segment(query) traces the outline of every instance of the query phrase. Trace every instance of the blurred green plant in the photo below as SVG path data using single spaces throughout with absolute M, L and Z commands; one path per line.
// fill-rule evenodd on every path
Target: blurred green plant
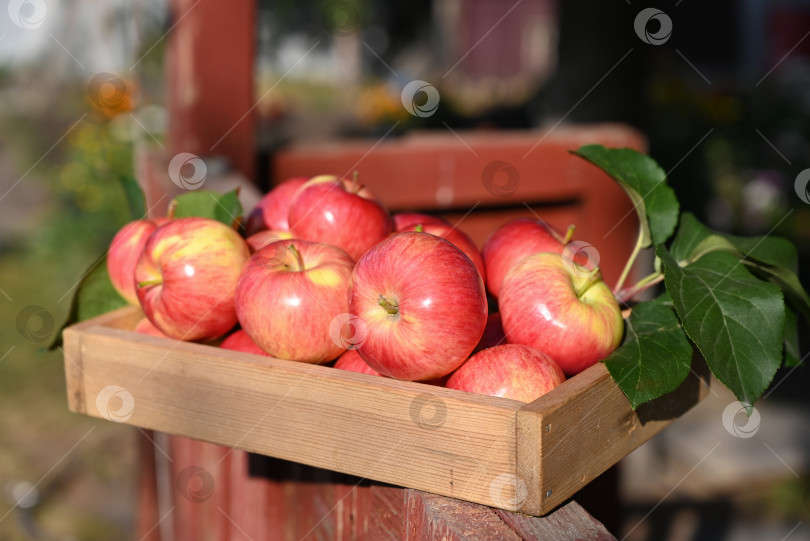
M 25 227 L 11 228 L 0 246 L 0 286 L 9 298 L 2 297 L 0 315 L 0 410 L 0 429 L 9 436 L 7 445 L 0 445 L 0 478 L 8 481 L 39 478 L 52 467 L 61 454 L 95 426 L 93 434 L 39 486 L 44 501 L 36 509 L 37 524 L 45 531 L 71 532 L 87 540 L 119 538 L 129 529 L 124 520 L 85 512 L 86 504 L 65 505 L 58 479 L 70 478 L 69 488 L 91 484 L 96 491 L 132 484 L 130 438 L 122 427 L 98 422 L 69 413 L 65 401 L 63 357 L 61 352 L 42 353 L 47 342 L 23 337 L 18 319 L 28 305 L 42 306 L 58 324 L 68 311 L 71 294 L 83 271 L 107 246 L 115 232 L 130 216 L 119 176 L 132 173 L 132 155 L 127 116 L 106 119 L 88 113 L 51 152 L 47 151 L 89 107 L 82 98 L 86 89 L 81 84 L 66 90 L 65 108 L 56 114 L 38 116 L 7 112 L 0 116 L 0 133 L 7 169 L 22 179 L 16 189 L 36 194 L 34 204 L 24 210 L 30 217 Z M 93 464 L 107 460 L 116 472 L 114 479 L 103 481 L 94 473 L 71 477 L 71 470 L 81 463 Z M 23 539 L 12 514 L 0 524 L 0 539 Z M 104 455 L 112 448 L 119 449 L 115 457 Z M 0 503 L 0 514 L 6 513 L 5 498 Z M 13 205 L 14 192 L 2 205 Z M 122 504 L 125 508 L 128 496 L 122 496 Z M 29 175 L 20 177 L 34 164 Z

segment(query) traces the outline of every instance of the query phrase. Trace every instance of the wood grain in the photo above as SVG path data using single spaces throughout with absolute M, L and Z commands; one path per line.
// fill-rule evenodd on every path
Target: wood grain
M 503 472 L 515 472 L 515 414 L 522 402 L 452 391 L 428 385 L 372 377 L 328 368 L 267 358 L 200 345 L 147 336 L 98 325 L 74 334 L 82 371 L 69 381 L 71 394 L 84 399 L 71 402 L 73 410 L 104 418 L 106 411 L 98 411 L 97 396 L 108 385 L 122 386 L 133 397 L 134 407 L 126 423 L 239 448 L 320 467 L 492 505 L 489 482 Z M 121 406 L 117 402 L 108 406 L 112 412 Z M 82 387 L 82 393 L 73 393 L 73 387 Z
M 692 375 L 677 391 L 633 410 L 602 364 L 595 365 L 531 404 L 309 365 L 128 332 L 141 315 L 138 309 L 130 306 L 65 330 L 65 363 L 70 408 L 74 411 L 287 460 L 531 515 L 546 514 L 706 396 L 705 362 L 695 359 Z M 112 385 L 123 388 L 135 404 L 130 412 L 121 412 L 124 402 L 114 397 L 104 404 L 102 391 Z M 332 496 L 309 490 L 305 498 L 314 504 Z M 217 468 L 232 468 L 228 458 L 217 458 Z M 351 521 L 342 502 L 343 525 Z M 344 490 L 340 497 L 355 497 Z
M 494 511 L 510 528 L 519 533 L 521 539 L 525 541 L 543 541 L 547 540 L 564 541 L 615 541 L 615 537 L 601 524 L 576 502 L 572 501 L 543 518 L 532 517 L 518 513 L 513 513 L 500 510 Z
M 405 534 L 402 538 L 409 540 L 428 540 L 467 541 L 483 539 L 510 541 L 519 541 L 523 538 L 501 520 L 491 508 L 417 491 L 409 491 L 406 512 L 408 519 Z
M 250 178 L 254 178 L 256 147 L 255 142 L 257 107 L 254 82 L 254 54 L 257 40 L 255 32 L 258 9 L 255 0 L 234 3 L 200 2 L 193 0 L 171 0 L 170 5 L 170 16 L 172 32 L 168 32 L 165 47 L 165 102 L 169 121 L 168 146 L 172 156 L 182 151 L 202 156 L 224 156 L 234 168 Z
M 81 342 L 83 331 L 98 326 L 132 329 L 143 315 L 139 308 L 128 306 L 107 313 L 92 319 L 75 324 L 63 330 L 63 352 L 65 364 L 65 370 L 68 404 L 71 411 L 83 414 L 87 414 L 84 384 L 86 376 L 82 365 L 83 359 Z
M 519 474 L 527 476 L 523 479 L 526 483 L 540 483 L 528 488 L 528 497 L 520 511 L 534 515 L 547 513 L 700 401 L 707 393 L 709 377 L 703 361 L 697 357 L 693 361 L 693 371 L 679 389 L 633 411 L 626 397 L 611 378 L 604 364 L 599 363 L 565 382 L 552 392 L 521 408 L 517 416 L 517 461 Z
M 227 448 L 172 435 L 165 448 L 158 452 L 172 464 L 172 480 L 161 529 L 153 528 L 149 538 L 153 541 L 169 540 L 216 539 L 223 541 L 250 541 L 262 539 L 285 541 L 323 540 L 358 541 L 442 540 L 447 541 L 558 540 L 610 541 L 614 539 L 603 526 L 575 502 L 569 502 L 546 517 L 531 517 L 420 491 L 366 482 L 359 479 L 286 461 L 251 455 L 262 460 L 262 471 L 248 470 L 249 455 L 241 451 L 232 451 L 225 456 Z M 178 483 L 181 472 L 190 467 L 197 467 L 211 474 L 211 491 L 204 491 L 199 477 L 190 481 L 198 501 L 188 498 L 188 486 Z M 155 486 L 142 502 L 157 500 Z M 156 509 L 141 507 L 141 514 L 157 515 Z

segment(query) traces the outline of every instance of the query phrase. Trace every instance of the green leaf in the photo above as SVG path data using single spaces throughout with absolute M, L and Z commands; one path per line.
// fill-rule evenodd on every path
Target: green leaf
M 673 191 L 666 183 L 666 174 L 652 158 L 629 148 L 610 149 L 600 145 L 589 145 L 582 147 L 573 153 L 601 168 L 619 183 L 631 199 L 638 214 L 642 230 L 640 247 L 644 248 L 651 245 L 663 243 L 672 235 L 678 220 L 679 204 Z
M 113 286 L 108 273 L 106 256 L 92 265 L 85 273 L 74 294 L 66 320 L 60 328 L 48 349 L 53 350 L 62 344 L 62 330 L 71 325 L 100 315 L 110 311 L 128 305 L 127 301 L 120 296 Z
M 724 236 L 748 258 L 776 267 L 783 267 L 795 273 L 799 271 L 799 253 L 793 243 L 786 239 L 770 235 L 761 237 L 740 237 L 733 235 Z
M 671 246 L 671 254 L 680 264 L 685 264 L 695 260 L 709 251 L 720 250 L 737 253 L 738 251 L 730 242 L 712 231 L 699 222 L 693 214 L 686 212 L 681 215 L 678 229 Z
M 700 243 L 713 233 L 698 220 L 691 212 L 684 212 L 681 215 L 676 234 L 670 247 L 670 254 L 679 262 L 684 262 L 688 261 Z
M 798 255 L 796 247 L 789 241 L 783 238 L 775 236 L 767 236 L 747 237 L 728 235 L 711 230 L 699 222 L 693 214 L 689 213 L 682 214 L 677 234 L 674 239 L 670 250 L 673 257 L 680 262 L 693 261 L 698 259 L 705 253 L 716 250 L 728 251 L 767 265 L 786 268 L 796 273 L 798 268 Z
M 798 272 L 798 252 L 794 244 L 788 240 L 777 236 L 768 236 L 746 237 L 726 235 L 727 239 L 748 258 L 768 265 L 785 268 L 793 272 Z
M 773 283 L 782 289 L 787 301 L 804 315 L 810 322 L 810 298 L 797 277 L 798 254 L 794 245 L 788 240 L 773 236 L 745 237 L 726 235 L 712 231 L 699 222 L 691 213 L 683 213 L 677 233 L 671 247 L 671 254 L 682 265 L 698 260 L 707 253 L 718 251 L 727 252 L 742 260 L 748 269 L 759 278 Z
M 777 267 L 761 264 L 756 261 L 747 259 L 743 261 L 747 268 L 756 276 L 763 280 L 767 280 L 781 288 L 789 305 L 802 313 L 807 321 L 810 321 L 810 298 L 800 282 L 798 276 L 792 271 L 784 267 Z
M 666 290 L 673 303 L 687 333 L 703 354 L 713 374 L 733 392 L 741 402 L 753 404 L 767 387 L 781 364 L 785 314 L 784 299 L 779 288 L 756 278 L 731 254 L 720 251 L 708 253 L 695 262 L 682 268 L 663 246 L 657 246 L 657 254 L 664 266 Z
M 786 306 L 785 315 L 784 340 L 784 366 L 791 367 L 798 365 L 801 361 L 801 356 L 799 348 L 798 329 L 798 324 L 796 312 L 790 306 Z
M 175 218 L 188 217 L 204 217 L 220 221 L 230 226 L 234 226 L 239 224 L 244 213 L 243 208 L 238 198 L 238 191 L 234 190 L 224 194 L 206 190 L 198 190 L 177 196 L 170 205 L 170 215 Z
M 131 215 L 133 220 L 144 219 L 147 213 L 145 196 L 139 184 L 132 175 L 122 175 L 121 180 L 124 190 Z
M 642 303 L 634 307 L 629 318 L 625 320 L 626 333 L 622 345 L 608 356 L 604 362 L 612 377 L 627 397 L 634 410 L 641 404 L 659 397 L 678 388 L 689 373 L 693 350 L 674 311 L 663 302 L 652 301 Z

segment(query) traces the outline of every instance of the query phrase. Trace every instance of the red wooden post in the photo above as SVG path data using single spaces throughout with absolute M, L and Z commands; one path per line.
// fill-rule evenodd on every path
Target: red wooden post
M 194 0 L 171 0 L 172 29 L 168 35 L 166 62 L 167 98 L 169 121 L 169 150 L 172 155 L 183 151 L 202 156 L 220 155 L 228 158 L 235 169 L 252 179 L 255 167 L 255 108 L 253 82 L 255 38 L 254 30 L 256 7 L 254 1 L 225 2 Z
M 149 539 L 241 541 L 261 539 L 299 541 L 314 539 L 349 541 L 445 540 L 450 541 L 539 540 L 543 539 L 601 541 L 616 540 L 607 530 L 575 502 L 570 502 L 545 517 L 530 517 L 419 491 L 371 483 L 352 477 L 276 459 L 261 459 L 267 469 L 259 475 L 248 476 L 249 455 L 245 452 L 184 438 L 172 436 L 165 451 L 170 464 L 172 487 L 161 507 L 167 509 L 160 528 L 153 528 Z
M 138 472 L 138 514 L 136 518 L 136 538 L 142 541 L 160 541 L 160 533 L 156 526 L 160 519 L 158 511 L 156 476 L 155 450 L 152 440 L 152 431 L 145 430 L 136 433 L 139 463 Z

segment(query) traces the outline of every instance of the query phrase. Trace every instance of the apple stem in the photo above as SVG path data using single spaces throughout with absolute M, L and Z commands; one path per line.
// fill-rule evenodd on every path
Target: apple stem
M 616 298 L 618 302 L 624 304 L 640 293 L 663 281 L 664 277 L 663 273 L 656 272 L 647 276 L 631 287 L 621 290 L 616 293 Z
M 142 288 L 154 285 L 157 285 L 162 284 L 162 279 L 153 279 L 155 280 L 150 280 L 146 281 L 138 282 L 137 286 L 139 289 Z
M 568 227 L 566 234 L 562 242 L 562 244 L 566 245 L 570 242 L 576 227 L 574 224 L 570 224 Z
M 358 171 L 354 171 L 353 176 L 353 180 L 351 190 L 352 193 L 358 193 L 360 188 L 359 183 L 359 173 Z
M 424 229 L 422 224 L 417 224 L 419 225 L 416 225 L 414 230 L 418 232 L 424 232 Z
M 618 281 L 613 289 L 614 292 L 619 292 L 624 284 L 641 249 L 642 239 L 642 233 L 640 225 L 637 241 L 622 273 Z
M 306 269 L 305 268 L 303 258 L 301 254 L 297 249 L 294 244 L 289 244 L 288 249 L 293 253 L 296 262 L 298 266 L 298 271 L 302 271 Z
M 573 234 L 576 227 L 574 224 L 569 224 L 566 234 L 564 237 L 560 235 L 556 229 L 552 227 L 546 222 L 543 219 L 536 216 L 537 220 L 544 225 L 552 237 L 560 243 L 564 245 L 568 244 Z
M 592 286 L 601 281 L 601 274 L 598 269 L 593 270 L 586 280 L 576 291 L 577 297 L 581 298 Z
M 386 310 L 388 314 L 395 315 L 398 313 L 398 304 L 394 303 L 390 303 L 381 293 L 378 298 L 378 304 Z

